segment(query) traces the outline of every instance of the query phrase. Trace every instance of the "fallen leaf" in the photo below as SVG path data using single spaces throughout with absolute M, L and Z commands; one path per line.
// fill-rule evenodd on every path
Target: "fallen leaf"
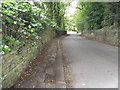
M 33 88 L 35 88 L 35 85 L 33 85 Z
M 20 84 L 17 85 L 20 86 Z

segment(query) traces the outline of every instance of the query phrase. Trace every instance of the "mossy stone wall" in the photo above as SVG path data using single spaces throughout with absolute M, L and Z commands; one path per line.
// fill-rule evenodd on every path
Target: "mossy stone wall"
M 2 56 L 2 63 L 0 65 L 2 65 L 2 76 L 4 77 L 2 81 L 2 88 L 7 88 L 11 87 L 15 83 L 26 68 L 31 62 L 32 64 L 33 59 L 34 61 L 37 56 L 39 51 L 40 52 L 43 48 L 45 44 L 46 46 L 46 43 L 50 41 L 50 40 L 56 36 L 56 34 L 55 30 L 51 29 L 52 28 L 48 28 L 44 31 L 40 32 L 41 39 L 37 41 L 38 45 L 38 46 L 31 47 L 33 46 L 29 45 L 25 45 L 27 46 L 21 48 L 17 47 L 15 48 L 10 52 Z M 19 48 L 19 52 L 18 54 L 18 50 Z
M 112 29 L 114 30 L 106 29 L 102 29 L 100 30 L 86 31 L 82 34 L 85 35 L 87 37 L 94 38 L 100 41 L 106 42 L 117 45 L 120 44 L 118 36 L 120 32 L 119 33 L 118 29 Z

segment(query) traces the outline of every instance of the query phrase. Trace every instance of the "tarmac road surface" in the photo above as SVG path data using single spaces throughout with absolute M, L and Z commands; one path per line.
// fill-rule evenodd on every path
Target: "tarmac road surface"
M 110 45 L 105 45 L 107 44 L 100 43 L 96 41 L 88 40 L 83 37 L 78 36 L 80 35 L 75 34 L 71 35 L 65 37 L 63 41 L 63 45 L 66 51 L 67 57 L 68 58 L 69 58 L 70 65 L 72 77 L 73 88 L 118 88 L 118 48 Z

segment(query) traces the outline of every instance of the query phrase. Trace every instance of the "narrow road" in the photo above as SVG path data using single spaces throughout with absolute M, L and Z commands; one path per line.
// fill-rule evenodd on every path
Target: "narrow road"
M 67 56 L 69 60 L 70 64 L 71 71 L 72 77 L 73 88 L 118 88 L 118 48 L 113 46 L 112 46 L 97 42 L 97 41 L 88 40 L 83 37 L 81 37 L 77 35 L 70 35 L 66 37 L 65 38 L 63 41 L 63 45 L 66 51 Z

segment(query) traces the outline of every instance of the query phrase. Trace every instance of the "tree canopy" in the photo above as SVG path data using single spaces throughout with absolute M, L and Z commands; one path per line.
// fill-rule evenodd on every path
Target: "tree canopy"
M 1 3 L 2 5 L 1 11 L 0 11 L 2 22 L 2 28 L 0 31 L 2 32 L 3 36 L 3 40 L 1 44 L 0 43 L 0 48 L 2 48 L 4 52 L 6 52 L 10 51 L 12 47 L 17 46 L 23 46 L 27 44 L 25 43 L 31 43 L 31 45 L 35 46 L 36 44 L 36 40 L 39 40 L 40 38 L 40 32 L 45 30 L 46 27 L 50 27 L 56 30 L 56 29 L 60 30 L 64 30 L 65 28 L 65 24 L 64 20 L 65 10 L 66 4 L 65 4 L 62 2 L 33 2 L 33 3 L 22 1 L 24 0 L 17 1 L 13 0 L 15 1 L 5 1 Z
M 120 17 L 118 17 L 118 15 L 120 12 L 119 13 L 120 9 L 120 3 L 116 2 L 80 2 L 77 7 L 76 10 L 77 8 L 75 16 L 77 29 L 81 31 L 86 30 L 98 30 L 104 27 L 119 27 L 118 22 L 119 19 L 120 21 Z

